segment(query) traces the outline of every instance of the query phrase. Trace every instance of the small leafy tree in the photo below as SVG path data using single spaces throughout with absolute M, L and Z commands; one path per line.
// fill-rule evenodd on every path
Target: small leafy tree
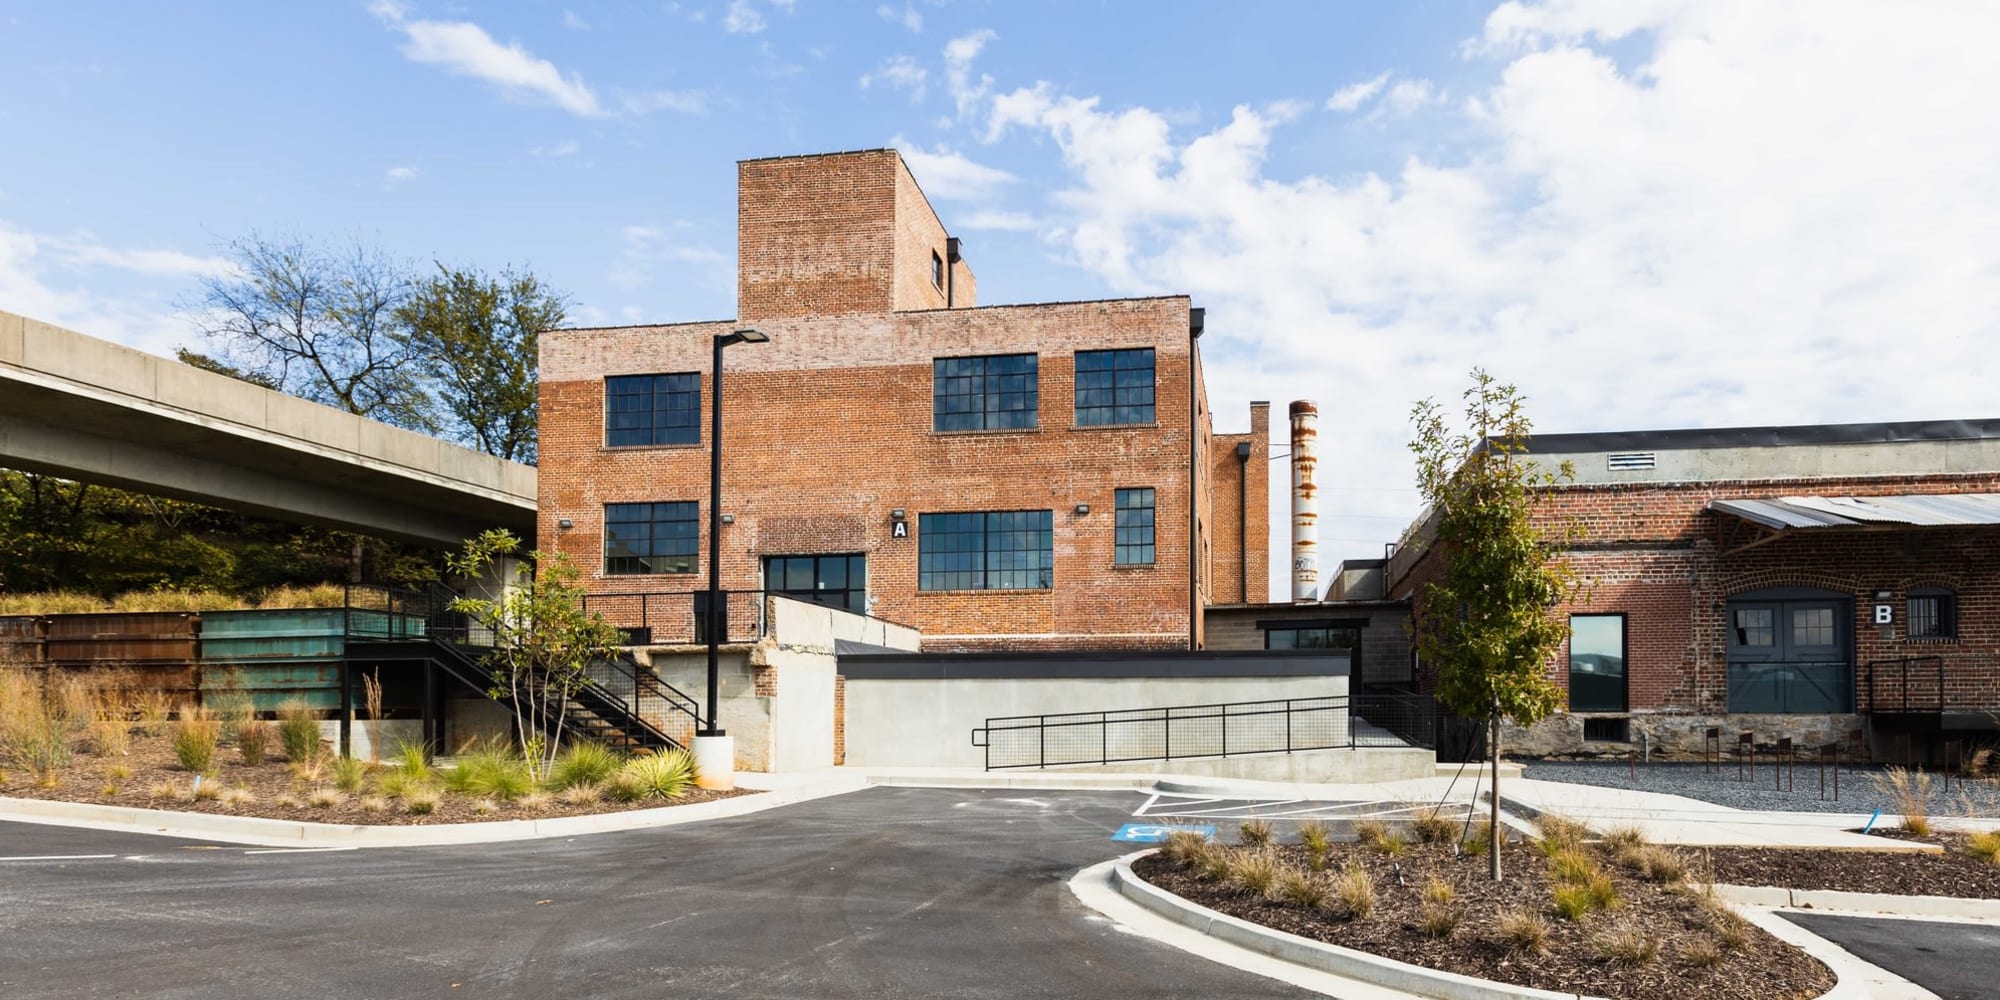
M 1578 595 L 1578 577 L 1561 552 L 1578 536 L 1574 523 L 1544 534 L 1534 516 L 1547 488 L 1572 480 L 1574 470 L 1566 463 L 1555 470 L 1522 458 L 1531 428 L 1520 391 L 1475 367 L 1465 394 L 1465 429 L 1453 431 L 1435 400 L 1420 401 L 1413 409 L 1414 439 L 1409 446 L 1416 457 L 1419 487 L 1432 513 L 1434 573 L 1421 587 L 1414 633 L 1419 656 L 1434 667 L 1437 700 L 1454 714 L 1486 718 L 1490 726 L 1493 791 L 1491 874 L 1500 879 L 1498 788 L 1499 720 L 1532 726 L 1559 705 L 1560 692 L 1546 675 L 1546 665 L 1566 637 L 1566 626 L 1554 609 Z
M 395 312 L 447 418 L 445 428 L 450 435 L 489 455 L 532 464 L 536 458 L 537 404 L 537 349 L 539 332 L 559 327 L 565 319 L 566 299 L 530 273 L 507 270 L 496 279 L 473 269 L 448 268 L 440 263 L 437 274 L 421 284 Z
M 495 529 L 468 541 L 461 552 L 449 559 L 452 571 L 470 578 L 486 577 L 501 588 L 498 598 L 467 597 L 454 600 L 451 606 L 492 637 L 492 648 L 483 661 L 496 678 L 489 696 L 511 704 L 523 755 L 537 781 L 543 780 L 560 752 L 571 696 L 589 683 L 586 671 L 591 662 L 618 654 L 623 634 L 598 614 L 585 611 L 578 573 L 563 554 L 531 551 L 521 560 L 521 541 L 509 531 Z

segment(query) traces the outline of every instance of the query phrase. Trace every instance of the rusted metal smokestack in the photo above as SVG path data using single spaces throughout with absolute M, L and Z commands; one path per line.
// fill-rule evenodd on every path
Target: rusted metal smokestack
M 1313 401 L 1301 400 L 1290 403 L 1292 490 L 1292 557 L 1294 602 L 1312 602 L 1318 594 L 1316 465 L 1316 437 L 1317 407 Z

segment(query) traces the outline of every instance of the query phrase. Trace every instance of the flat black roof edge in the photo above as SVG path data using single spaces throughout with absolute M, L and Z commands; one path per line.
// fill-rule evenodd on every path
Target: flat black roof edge
M 1199 651 L 1175 650 L 1004 651 L 928 652 L 885 654 L 849 654 L 839 657 L 844 662 L 907 662 L 912 656 L 934 661 L 965 662 L 1017 661 L 1024 662 L 1107 662 L 1180 660 L 1198 662 L 1231 659 L 1289 659 L 1294 658 L 1345 657 L 1344 651 L 1325 653 L 1295 650 L 1235 649 L 1212 649 Z
M 1530 435 L 1526 449 L 1529 454 L 1553 454 L 1606 451 L 1686 450 L 1706 448 L 1795 446 L 2000 439 L 2000 419 L 1975 419 L 1809 425 L 1592 432 Z

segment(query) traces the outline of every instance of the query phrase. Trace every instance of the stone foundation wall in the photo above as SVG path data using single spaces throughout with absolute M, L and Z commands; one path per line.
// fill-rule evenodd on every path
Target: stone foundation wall
M 1654 759 L 1701 759 L 1709 727 L 1719 728 L 1724 755 L 1733 753 L 1741 734 L 1750 732 L 1759 751 L 1769 752 L 1780 738 L 1790 737 L 1797 752 L 1805 753 L 1828 743 L 1843 742 L 1843 753 L 1853 760 L 1866 755 L 1865 718 L 1856 714 L 1808 715 L 1633 713 L 1626 715 L 1587 715 L 1559 713 L 1531 727 L 1503 726 L 1502 757 L 1624 757 L 1648 747 Z M 1584 720 L 1594 718 L 1628 719 L 1628 742 L 1585 741 Z

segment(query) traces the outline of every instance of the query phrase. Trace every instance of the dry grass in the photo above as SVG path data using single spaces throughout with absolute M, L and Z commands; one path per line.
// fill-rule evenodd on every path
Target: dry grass
M 43 787 L 54 787 L 73 759 L 77 740 L 90 724 L 92 709 L 90 695 L 76 683 L 48 683 L 39 673 L 24 669 L 0 669 L 0 766 L 14 767 L 35 775 Z
M 147 794 L 150 799 L 156 800 L 177 797 L 180 790 L 175 783 L 163 780 L 156 782 L 148 788 Z
M 1727 956 L 1728 952 L 1714 940 L 1706 938 L 1696 938 L 1684 945 L 1680 952 L 1680 958 L 1685 964 L 1700 968 L 1708 968 L 1720 964 Z
M 1580 848 L 1590 832 L 1585 824 L 1558 814 L 1544 813 L 1536 822 L 1541 835 L 1537 845 L 1545 855 L 1552 856 L 1566 849 Z
M 267 590 L 258 597 L 257 606 L 264 609 L 298 609 L 337 608 L 345 606 L 346 590 L 342 585 L 329 583 L 301 587 L 283 586 Z
M 385 813 L 392 807 L 392 800 L 385 796 L 377 794 L 363 795 L 357 802 L 358 807 L 369 813 Z
M 1351 828 L 1360 843 L 1371 846 L 1375 846 L 1389 835 L 1389 826 L 1384 822 L 1378 819 L 1366 818 L 1353 821 Z
M 1274 894 L 1276 899 L 1287 904 L 1309 909 L 1320 909 L 1328 899 L 1327 887 L 1309 874 L 1290 868 L 1279 875 Z
M 1178 830 L 1170 833 L 1160 850 L 1163 856 L 1185 869 L 1206 847 L 1207 841 L 1203 835 L 1190 831 Z
M 429 787 L 413 788 L 403 796 L 404 809 L 409 813 L 417 815 L 428 815 L 435 811 L 443 796 L 439 790 Z
M 1495 938 L 1509 950 L 1539 953 L 1546 949 L 1551 930 L 1547 921 L 1540 914 L 1524 909 L 1510 909 L 1502 912 L 1497 916 L 1495 924 Z
M 493 799 L 481 799 L 473 805 L 473 811 L 475 815 L 484 816 L 491 815 L 499 811 L 500 805 Z
M 567 805 L 584 805 L 597 803 L 603 799 L 604 792 L 603 785 L 596 783 L 583 783 L 570 786 L 557 793 L 558 800 Z
M 132 777 L 132 769 L 127 765 L 120 763 L 115 763 L 106 766 L 104 770 L 105 777 L 112 781 L 126 781 Z
M 347 798 L 346 794 L 336 788 L 318 787 L 310 791 L 306 797 L 307 804 L 315 808 L 330 808 L 344 804 Z
M 1264 849 L 1237 851 L 1230 862 L 1229 880 L 1251 894 L 1261 897 L 1268 896 L 1275 885 L 1280 872 L 1280 867 L 1274 855 Z
M 1966 852 L 1975 856 L 1980 857 L 1991 863 L 2000 864 L 2000 831 L 1985 831 L 1971 835 L 1965 845 Z
M 1688 875 L 1688 864 L 1682 855 L 1663 847 L 1648 844 L 1637 846 L 1629 846 L 1619 849 L 1614 857 L 1618 864 L 1650 882 L 1669 885 L 1683 881 Z
M 244 722 L 237 727 L 234 734 L 234 740 L 243 763 L 251 767 L 261 766 L 268 755 L 273 735 L 272 727 L 268 723 L 258 720 L 252 719 Z
M 1367 870 L 1357 863 L 1349 862 L 1334 878 L 1332 884 L 1333 899 L 1339 910 L 1349 920 L 1363 920 L 1370 916 L 1374 909 L 1376 892 L 1373 879 Z
M 214 759 L 221 732 L 221 721 L 207 708 L 197 705 L 183 705 L 170 733 L 176 758 L 182 769 L 199 774 L 205 774 L 214 770 Z
M 321 750 L 320 739 L 319 712 L 301 700 L 292 699 L 281 703 L 276 712 L 280 738 L 288 759 L 296 764 L 318 759 Z
M 1427 806 L 1409 824 L 1410 832 L 1419 843 L 1430 845 L 1447 845 L 1458 838 L 1461 827 L 1459 822 L 1443 813 L 1441 807 Z
M 555 801 L 552 794 L 545 791 L 537 790 L 522 796 L 515 800 L 515 805 L 522 810 L 533 813 L 537 813 L 547 811 Z
M 1419 917 L 1419 928 L 1427 936 L 1434 938 L 1445 938 L 1451 936 L 1463 919 L 1464 911 L 1457 903 L 1457 894 L 1451 884 L 1434 876 L 1425 885 L 1422 891 L 1422 904 Z
M 20 593 L 0 594 L 0 616 L 30 616 L 100 612 L 108 609 L 108 602 L 94 595 L 74 592 L 49 592 L 45 593 Z
M 370 770 L 369 762 L 353 757 L 343 756 L 333 759 L 331 769 L 335 785 L 341 792 L 354 793 L 360 790 Z
M 1240 843 L 1246 846 L 1261 847 L 1270 844 L 1273 838 L 1273 829 L 1268 821 L 1253 818 L 1240 822 L 1238 831 Z
M 1631 825 L 1622 825 L 1608 829 L 1602 836 L 1603 843 L 1613 851 L 1647 846 L 1649 842 L 1644 833 L 1639 827 Z
M 1640 967 L 1650 964 L 1657 958 L 1660 947 L 1659 938 L 1627 928 L 1611 931 L 1597 936 L 1592 943 L 1594 948 L 1608 962 L 1614 965 L 1626 967 Z
M 1310 854 L 1323 858 L 1331 848 L 1331 841 L 1327 828 L 1323 822 L 1315 819 L 1301 822 L 1298 827 L 1300 842 Z
M 136 717 L 139 731 L 147 736 L 156 736 L 163 732 L 172 712 L 172 701 L 165 692 L 149 689 L 133 692 L 128 699 L 133 713 Z
M 158 589 L 149 591 L 133 592 L 119 595 L 110 601 L 110 610 L 122 612 L 176 612 L 197 613 L 206 611 L 243 610 L 250 608 L 250 604 L 240 597 L 210 590 L 190 590 Z
M 1926 836 L 1931 832 L 1930 813 L 1933 794 L 1932 776 L 1921 770 L 1912 771 L 1892 765 L 1871 778 L 1877 792 L 1887 799 L 1892 810 L 1900 814 L 1900 829 L 1918 836 Z
M 232 787 L 222 789 L 217 797 L 217 801 L 221 804 L 232 808 L 246 805 L 255 804 L 256 796 L 246 788 Z

